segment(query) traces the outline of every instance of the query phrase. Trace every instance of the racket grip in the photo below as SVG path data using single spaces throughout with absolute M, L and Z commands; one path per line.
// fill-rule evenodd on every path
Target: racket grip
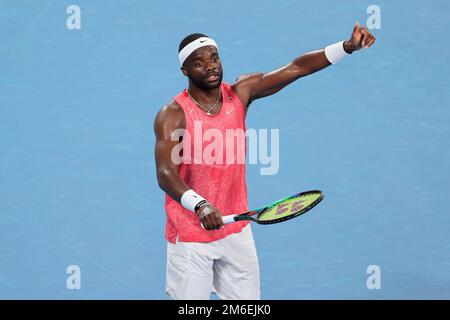
M 222 218 L 224 225 L 229 224 L 235 222 L 234 217 L 238 216 L 236 215 L 238 214 L 234 214 L 232 215 L 222 216 Z

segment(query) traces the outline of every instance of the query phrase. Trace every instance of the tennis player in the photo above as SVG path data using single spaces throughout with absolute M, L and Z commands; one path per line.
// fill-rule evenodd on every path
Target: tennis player
M 226 130 L 245 130 L 245 119 L 249 106 L 254 100 L 274 94 L 297 79 L 309 75 L 338 62 L 355 51 L 372 46 L 376 40 L 367 29 L 356 23 L 350 39 L 329 45 L 324 49 L 303 54 L 281 68 L 268 73 L 257 73 L 240 76 L 234 84 L 222 82 L 222 67 L 217 42 L 203 34 L 192 34 L 183 39 L 179 46 L 179 60 L 182 74 L 188 78 L 188 88 L 184 90 L 158 112 L 154 124 L 156 142 L 155 153 L 158 184 L 165 193 L 167 256 L 166 291 L 172 299 L 209 299 L 212 291 L 222 299 L 260 299 L 259 265 L 251 228 L 248 222 L 244 221 L 223 225 L 222 215 L 248 212 L 245 164 L 240 161 L 226 161 L 222 159 L 239 159 L 239 150 L 246 149 L 238 145 L 230 149 L 225 147 L 235 142 L 236 136 L 227 135 Z M 224 137 L 224 141 L 212 141 L 214 137 Z M 206 156 L 213 156 L 214 162 L 204 160 Z M 212 136 L 211 132 L 220 133 Z

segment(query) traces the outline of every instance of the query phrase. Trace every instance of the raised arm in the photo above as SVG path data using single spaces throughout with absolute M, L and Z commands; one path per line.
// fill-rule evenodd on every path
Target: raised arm
M 276 70 L 266 73 L 258 73 L 241 76 L 233 86 L 244 105 L 248 106 L 253 100 L 274 94 L 291 83 L 300 78 L 314 73 L 331 65 L 333 56 L 332 50 L 328 50 L 323 49 L 304 54 L 296 58 L 288 64 Z M 361 27 L 358 22 L 356 23 L 350 40 L 344 41 L 341 45 L 346 54 L 350 54 L 354 51 L 364 48 L 369 48 L 376 40 L 365 27 Z M 333 50 L 337 50 L 335 45 Z

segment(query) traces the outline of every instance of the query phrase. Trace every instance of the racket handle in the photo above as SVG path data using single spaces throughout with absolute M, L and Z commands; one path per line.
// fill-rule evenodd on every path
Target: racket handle
M 232 215 L 222 216 L 222 218 L 224 225 L 235 222 L 234 216 L 235 218 L 237 215 L 238 214 L 234 214 Z

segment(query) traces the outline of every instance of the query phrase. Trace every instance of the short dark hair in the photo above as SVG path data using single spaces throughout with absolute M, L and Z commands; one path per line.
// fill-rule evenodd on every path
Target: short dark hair
M 178 53 L 181 52 L 182 49 L 190 43 L 202 37 L 207 37 L 209 36 L 199 33 L 194 33 L 185 37 L 180 43 Z

